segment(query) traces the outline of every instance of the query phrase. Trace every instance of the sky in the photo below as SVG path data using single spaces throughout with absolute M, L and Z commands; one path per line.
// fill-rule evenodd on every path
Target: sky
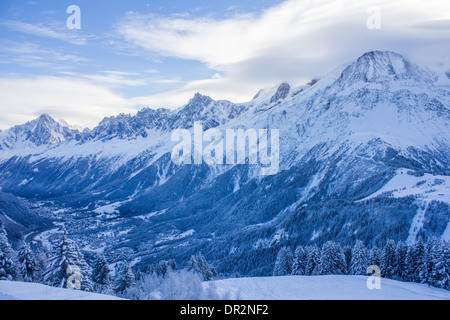
M 134 114 L 144 107 L 173 109 L 183 106 L 197 92 L 219 99 L 241 102 L 249 101 L 261 88 L 272 87 L 285 81 L 295 86 L 304 84 L 356 59 L 365 52 L 373 50 L 392 50 L 432 70 L 450 72 L 450 0 L 283 0 L 164 0 L 69 0 L 0 0 L 0 130 L 31 120 L 44 113 L 73 125 L 92 128 L 105 117 L 125 113 Z

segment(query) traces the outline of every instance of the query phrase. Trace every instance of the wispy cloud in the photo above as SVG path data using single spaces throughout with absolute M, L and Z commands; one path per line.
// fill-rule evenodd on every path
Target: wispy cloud
M 89 39 L 95 38 L 91 35 L 86 35 L 79 32 L 74 32 L 66 28 L 62 25 L 55 23 L 50 26 L 40 24 L 36 25 L 20 21 L 14 20 L 5 20 L 0 22 L 0 24 L 11 29 L 16 31 L 21 32 L 32 35 L 60 40 L 71 44 L 78 45 L 86 45 Z
M 62 52 L 55 48 L 51 49 L 46 49 L 36 43 L 30 42 L 18 42 L 7 40 L 0 41 L 0 56 L 1 58 L 0 63 L 9 64 L 14 63 L 26 67 L 39 68 L 44 67 L 54 69 L 71 69 L 78 63 L 88 63 L 90 60 L 80 55 L 74 54 L 73 52 L 69 54 Z
M 114 71 L 108 70 L 110 71 L 105 71 L 99 74 L 81 74 L 80 77 L 90 80 L 94 81 L 96 83 L 113 88 L 125 87 L 132 86 L 142 86 L 147 84 L 147 81 L 145 79 L 141 78 L 139 74 L 135 73 L 119 71 Z

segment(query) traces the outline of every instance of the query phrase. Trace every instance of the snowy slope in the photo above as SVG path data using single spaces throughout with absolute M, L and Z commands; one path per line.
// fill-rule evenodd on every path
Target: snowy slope
M 118 297 L 86 292 L 78 290 L 74 290 L 58 288 L 48 286 L 36 283 L 29 283 L 14 281 L 0 281 L 0 300 L 121 300 Z
M 450 204 L 450 176 L 428 174 L 424 174 L 419 176 L 411 174 L 411 170 L 402 168 L 397 170 L 394 177 L 379 190 L 361 201 L 367 200 L 378 196 L 384 193 L 391 193 L 393 197 L 404 197 L 412 195 L 417 196 L 418 200 L 425 202 L 429 202 L 434 200 L 438 201 L 442 201 Z
M 220 297 L 232 300 L 450 300 L 450 292 L 445 290 L 426 286 L 422 284 L 402 282 L 389 279 L 381 279 L 381 285 L 380 289 L 369 290 L 366 285 L 368 277 L 362 276 L 348 276 L 326 275 L 324 276 L 294 276 L 272 277 L 237 278 L 213 281 L 203 283 L 205 288 L 214 287 Z M 73 290 L 57 288 L 35 283 L 28 283 L 12 281 L 0 281 L 0 300 L 122 300 L 119 298 L 112 296 Z
M 389 279 L 381 279 L 381 285 L 380 289 L 369 290 L 366 285 L 368 277 L 362 276 L 349 276 L 325 275 L 323 276 L 293 276 L 271 277 L 245 278 L 239 278 L 220 280 L 207 283 L 204 285 L 212 285 L 216 287 L 219 295 L 227 296 L 231 299 L 250 300 L 450 300 L 450 292 L 442 289 L 433 288 L 422 284 L 402 282 Z

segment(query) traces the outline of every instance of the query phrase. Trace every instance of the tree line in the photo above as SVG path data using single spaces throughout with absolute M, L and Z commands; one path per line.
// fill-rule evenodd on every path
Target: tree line
M 314 246 L 297 246 L 294 252 L 287 246 L 280 249 L 276 258 L 273 270 L 273 276 L 296 275 L 321 275 L 332 274 L 367 275 L 368 266 L 376 265 L 380 268 L 382 277 L 404 281 L 422 283 L 439 288 L 450 290 L 450 243 L 437 237 L 432 237 L 425 242 L 420 238 L 414 244 L 406 244 L 401 241 L 396 242 L 392 240 L 387 241 L 383 248 L 373 247 L 367 249 L 362 241 L 357 240 L 353 247 L 343 247 L 338 243 L 331 241 L 324 243 L 322 247 Z

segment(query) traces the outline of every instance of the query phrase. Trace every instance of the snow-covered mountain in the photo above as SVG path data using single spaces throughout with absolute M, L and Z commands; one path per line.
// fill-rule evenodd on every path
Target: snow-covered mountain
M 407 60 L 397 53 L 373 51 L 365 54 L 351 64 L 305 86 L 294 86 L 284 83 L 276 87 L 262 90 L 249 102 L 237 104 L 227 101 L 217 101 L 198 93 L 184 106 L 176 110 L 146 108 L 133 115 L 123 115 L 106 118 L 92 130 L 74 130 L 44 115 L 33 121 L 0 133 L 0 189 L 38 202 L 60 213 L 52 217 L 73 226 L 73 232 L 93 250 L 125 250 L 137 264 L 167 257 L 182 259 L 201 249 L 212 261 L 217 260 L 222 271 L 249 274 L 267 274 L 276 247 L 286 243 L 321 243 L 331 238 L 349 244 L 359 237 L 371 245 L 378 245 L 387 239 L 405 240 L 410 236 L 414 218 L 422 204 L 421 199 L 413 196 L 397 197 L 385 193 L 372 197 L 402 170 L 411 176 L 450 175 L 450 91 L 440 84 L 447 81 Z M 175 143 L 170 140 L 174 129 L 191 129 L 195 121 L 202 121 L 204 129 L 278 129 L 280 136 L 280 168 L 276 175 L 262 176 L 257 165 L 175 165 L 169 156 Z M 450 217 L 448 192 L 429 201 L 418 236 L 443 235 Z M 228 262 L 238 260 L 246 261 L 244 266 Z
M 27 146 L 31 147 L 45 145 L 52 145 L 72 140 L 76 138 L 80 133 L 78 130 L 70 128 L 68 124 L 64 122 L 60 122 L 56 121 L 46 113 L 36 119 L 25 124 L 16 126 L 5 132 L 1 133 L 2 138 L 0 141 L 0 150 L 5 149 L 13 149 Z

